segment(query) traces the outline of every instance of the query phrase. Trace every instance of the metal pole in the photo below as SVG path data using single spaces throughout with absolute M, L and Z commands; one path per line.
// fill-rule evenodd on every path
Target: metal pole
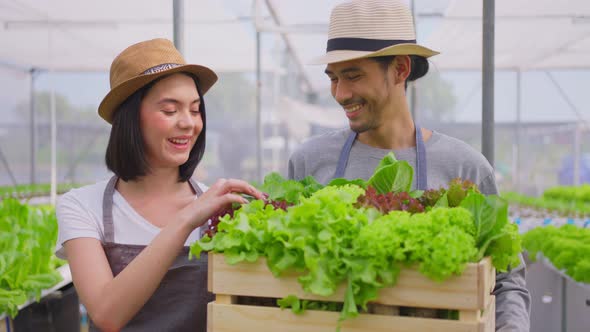
M 184 54 L 184 0 L 173 0 L 173 38 L 174 44 L 178 51 L 182 54 Z
M 482 69 L 482 150 L 483 154 L 491 165 L 494 166 L 494 31 L 495 9 L 495 0 L 483 0 L 483 46 Z
M 257 140 L 256 149 L 256 175 L 257 179 L 261 184 L 263 179 L 262 170 L 262 131 L 261 114 L 262 110 L 261 101 L 261 89 L 262 85 L 261 80 L 261 33 L 257 31 L 256 34 L 256 130 L 257 134 L 256 136 Z
M 275 70 L 273 73 L 273 107 L 272 111 L 273 115 L 271 124 L 272 126 L 272 134 L 273 144 L 278 138 L 279 130 L 278 126 L 279 122 L 279 109 L 280 97 L 279 99 L 280 91 L 280 74 Z M 272 167 L 271 171 L 280 171 L 281 164 L 280 157 L 281 159 L 280 152 L 284 151 L 284 147 L 278 148 L 280 147 L 271 145 L 272 151 Z
M 30 71 L 30 80 L 31 78 L 30 87 L 30 163 L 31 161 L 30 170 L 30 184 L 34 185 L 36 182 L 36 126 L 35 103 L 35 80 L 37 73 L 36 69 L 32 68 Z
M 56 138 L 57 134 L 56 117 L 56 110 L 55 91 L 54 87 L 55 83 L 55 79 L 53 77 L 51 80 L 50 97 L 50 110 L 51 118 L 50 122 L 51 144 L 51 186 L 50 201 L 51 205 L 55 205 L 57 196 L 57 162 L 56 158 L 57 150 L 57 142 Z M 54 75 L 53 71 L 49 75 Z
M 416 97 L 417 90 L 415 84 L 415 82 L 412 82 L 410 86 L 410 91 L 411 97 L 410 101 L 411 105 L 410 106 L 411 115 L 415 122 L 416 120 L 417 122 L 417 111 L 416 113 L 417 95 Z M 415 1 L 411 0 L 411 10 L 413 18 L 414 30 L 417 35 L 416 29 L 416 25 L 415 6 Z
M 53 69 L 52 39 L 52 27 L 49 25 L 48 34 L 48 55 L 49 63 L 50 87 L 50 131 L 51 153 L 50 197 L 50 204 L 55 206 L 57 197 L 57 137 L 56 112 L 55 89 L 55 79 Z
M 516 162 L 516 166 L 514 172 L 514 186 L 519 193 L 520 191 L 520 128 L 520 121 L 521 123 L 520 114 L 522 106 L 521 92 L 521 83 L 520 85 L 521 73 L 519 69 L 516 72 L 516 135 L 515 139 L 516 149 L 516 157 L 515 155 Z

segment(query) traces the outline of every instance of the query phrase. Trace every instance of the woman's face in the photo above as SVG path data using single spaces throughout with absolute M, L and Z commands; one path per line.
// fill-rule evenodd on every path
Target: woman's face
M 177 167 L 185 163 L 189 158 L 189 154 L 197 139 L 203 127 L 202 117 L 199 111 L 200 99 L 194 80 L 185 74 L 174 74 L 158 81 L 143 98 L 140 108 L 140 126 L 146 148 L 147 160 L 152 169 Z

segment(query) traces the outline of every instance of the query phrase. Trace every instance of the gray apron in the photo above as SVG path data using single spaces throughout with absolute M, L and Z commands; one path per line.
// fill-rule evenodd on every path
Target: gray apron
M 427 190 L 427 167 L 425 146 L 422 137 L 421 128 L 415 123 L 416 151 L 416 189 L 421 190 Z M 336 170 L 332 178 L 340 178 L 344 177 L 345 168 L 346 168 L 352 147 L 353 144 L 357 136 L 357 132 L 351 132 L 346 141 L 340 153 L 340 154 Z
M 207 270 L 208 264 L 207 253 L 202 253 L 200 259 L 188 260 L 189 247 L 184 247 L 179 254 L 154 293 L 135 316 L 127 324 L 121 331 L 176 331 L 206 331 L 207 303 L 213 301 L 214 297 L 207 289 Z M 114 277 L 119 274 L 146 246 L 114 243 L 114 231 L 112 215 L 113 198 L 117 177 L 113 176 L 108 183 L 104 193 L 103 202 L 103 220 L 105 239 L 103 246 Z M 189 183 L 199 197 L 202 193 L 201 188 L 190 178 Z M 90 331 L 100 331 L 97 327 L 90 320 Z

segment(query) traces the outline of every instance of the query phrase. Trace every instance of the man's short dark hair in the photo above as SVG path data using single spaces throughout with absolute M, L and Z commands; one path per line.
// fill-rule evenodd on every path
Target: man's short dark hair
M 417 55 L 409 55 L 411 63 L 411 70 L 409 75 L 405 83 L 405 87 L 407 90 L 407 81 L 413 81 L 424 76 L 429 70 L 429 65 L 428 61 L 425 57 Z M 381 68 L 385 71 L 388 69 L 389 65 L 394 61 L 395 55 L 391 55 L 389 56 L 371 57 L 368 59 L 372 59 L 380 64 Z
M 107 146 L 105 159 L 107 168 L 124 181 L 135 180 L 149 173 L 149 165 L 146 158 L 146 150 L 140 126 L 140 108 L 141 102 L 150 89 L 160 80 L 168 76 L 163 76 L 138 90 L 124 101 L 114 112 L 109 141 Z M 187 161 L 179 167 L 179 182 L 186 182 L 191 176 L 204 155 L 206 139 L 206 118 L 205 103 L 199 87 L 198 79 L 188 74 L 195 82 L 200 99 L 199 110 L 202 118 L 203 126 L 195 144 L 191 150 Z

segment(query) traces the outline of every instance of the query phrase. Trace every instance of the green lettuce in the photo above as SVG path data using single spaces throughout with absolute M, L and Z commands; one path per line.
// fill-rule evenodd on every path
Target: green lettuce
M 508 222 L 506 201 L 496 196 L 484 196 L 461 180 L 452 192 L 453 203 L 459 207 L 450 207 L 446 190 L 418 192 L 412 194 L 430 205 L 425 212 L 411 214 L 404 211 L 381 212 L 373 207 L 358 204 L 373 187 L 389 193 L 397 191 L 404 193 L 409 192 L 412 183 L 413 169 L 390 154 L 382 160 L 369 181 L 338 179 L 323 187 L 310 179 L 303 181 L 290 181 L 272 173 L 265 180 L 264 187 L 273 199 L 288 200 L 295 204 L 284 211 L 256 200 L 236 211 L 233 217 L 225 216 L 219 226 L 219 232 L 212 238 L 206 236 L 191 246 L 191 254 L 197 257 L 203 251 L 223 252 L 227 263 L 252 262 L 264 256 L 269 269 L 277 278 L 289 271 L 298 271 L 301 275 L 298 280 L 303 290 L 309 293 L 324 296 L 331 296 L 339 286 L 345 282 L 346 290 L 340 308 L 340 321 L 357 316 L 361 310 L 367 310 L 367 303 L 376 299 L 381 288 L 394 286 L 402 268 L 413 266 L 430 279 L 441 282 L 452 276 L 461 274 L 468 262 L 477 262 L 485 255 L 490 255 L 495 268 L 502 271 L 517 263 L 520 251 L 520 238 L 514 224 Z M 281 308 L 290 307 L 297 314 L 307 309 L 334 307 L 320 301 L 305 301 L 289 296 L 279 301 Z
M 577 227 L 578 226 L 566 224 L 558 228 L 554 226 L 538 227 L 531 230 L 524 234 L 523 239 L 523 246 L 527 249 L 530 258 L 534 261 L 538 253 L 542 253 L 557 269 L 562 270 L 576 281 L 590 284 L 590 229 Z
M 282 177 L 279 173 L 274 172 L 265 176 L 263 184 L 257 188 L 267 194 L 269 199 L 275 201 L 279 201 L 283 200 L 295 204 L 299 202 L 301 198 L 308 197 L 316 191 L 324 187 L 313 178 L 314 177 L 309 176 L 299 181 L 293 180 L 288 180 Z
M 414 171 L 412 167 L 405 161 L 397 161 L 392 151 L 384 157 L 376 168 L 373 175 L 367 182 L 367 184 L 375 188 L 380 194 L 391 192 L 395 193 L 404 192 L 410 192 L 413 179 Z
M 49 288 L 62 280 L 61 276 L 56 270 L 56 266 L 62 262 L 56 259 L 53 253 L 54 246 L 57 239 L 57 223 L 53 208 L 47 207 L 34 207 L 23 204 L 15 199 L 3 199 L 0 204 L 0 313 L 5 312 L 14 318 L 18 312 L 18 306 L 24 303 L 27 299 L 33 297 L 39 301 L 42 290 Z

